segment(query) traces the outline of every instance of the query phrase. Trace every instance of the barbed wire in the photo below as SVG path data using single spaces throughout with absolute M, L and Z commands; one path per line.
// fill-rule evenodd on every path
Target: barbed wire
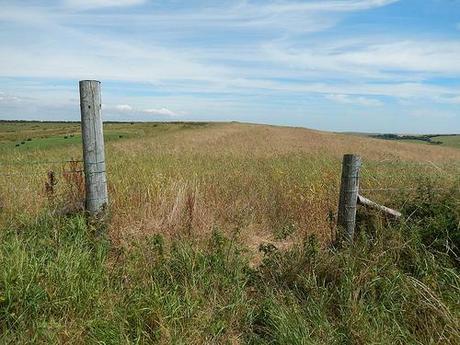
M 38 160 L 32 161 L 0 161 L 0 168 L 10 166 L 16 166 L 39 165 L 71 164 L 79 163 L 77 164 L 83 163 L 87 166 L 91 166 L 105 164 L 105 161 L 95 162 L 85 162 L 80 159 L 70 159 L 68 160 L 54 160 L 42 161 Z M 0 172 L 0 176 L 8 177 L 21 176 L 41 176 L 46 172 L 42 171 L 28 172 L 23 170 L 19 172 Z M 83 169 L 76 170 L 76 169 L 57 171 L 63 174 L 68 173 L 84 173 L 86 169 L 82 168 Z M 100 173 L 106 171 L 90 171 L 89 174 L 93 174 Z M 52 169 L 48 171 L 53 171 Z M 76 166 L 72 166 L 75 168 Z
M 392 159 L 388 158 L 389 159 L 377 160 L 367 160 L 366 163 L 362 163 L 364 164 L 374 164 L 378 165 L 382 164 L 395 165 L 402 165 L 400 164 L 409 165 L 432 165 L 436 163 L 431 160 L 421 161 L 413 161 L 396 159 Z M 447 162 L 437 163 L 439 164 L 444 164 L 442 165 L 448 164 L 460 165 L 460 162 L 451 162 L 445 163 Z
M 421 165 L 415 165 L 418 167 L 425 167 L 424 171 L 430 171 L 434 172 L 437 176 L 456 178 L 460 178 L 460 165 L 451 166 L 453 165 L 440 167 L 440 166 L 432 162 Z M 383 173 L 377 172 L 378 165 L 373 167 L 372 164 L 363 164 L 361 167 L 362 174 L 367 177 L 377 181 L 376 175 L 378 174 L 380 175 Z M 394 171 L 404 171 L 411 167 L 411 165 L 402 165 L 398 164 L 397 166 L 386 166 L 390 169 Z M 430 170 L 425 170 L 425 169 L 429 169 Z
M 407 187 L 387 187 L 383 185 L 377 171 L 372 171 L 372 168 L 384 163 L 388 167 L 401 167 L 397 170 L 403 170 L 412 165 L 424 166 L 434 168 L 439 173 L 443 173 L 450 176 L 451 174 L 442 169 L 436 164 L 431 161 L 423 162 L 418 162 L 396 161 L 388 159 L 385 159 L 380 161 L 372 161 L 368 163 L 362 163 L 361 170 L 363 177 L 368 178 L 376 182 L 377 187 L 373 188 L 361 188 L 360 191 L 365 192 L 395 192 L 416 191 L 420 189 L 415 187 L 405 188 Z M 95 165 L 104 164 L 106 161 L 96 162 L 85 162 L 80 159 L 70 159 L 66 160 L 54 160 L 42 161 L 38 160 L 32 161 L 0 161 L 0 169 L 2 166 L 43 165 L 50 164 L 85 163 L 85 165 Z M 44 172 L 23 172 L 0 172 L 0 176 L 10 177 L 17 176 L 41 176 Z M 79 173 L 84 173 L 85 169 L 83 168 L 79 170 L 64 170 L 60 172 L 64 174 Z M 430 188 L 434 191 L 443 191 L 448 190 L 445 188 Z M 100 173 L 100 171 L 88 173 L 91 174 Z
M 358 190 L 365 192 L 385 191 L 401 192 L 402 191 L 418 191 L 422 189 L 420 188 L 406 188 L 402 187 L 398 188 L 399 187 L 395 187 L 391 188 L 361 188 Z M 449 188 L 430 188 L 430 191 L 443 191 L 450 190 Z
M 427 162 L 393 162 L 390 164 L 382 164 L 371 162 L 366 163 L 362 163 L 361 168 L 367 168 L 371 169 L 373 168 L 378 169 L 382 168 L 395 169 L 401 170 L 410 167 L 420 167 L 431 168 L 436 170 L 440 172 L 445 172 L 446 169 L 452 170 L 453 169 L 460 169 L 460 162 L 456 162 L 444 163 L 441 164 L 432 162 L 431 160 Z
M 451 169 L 443 169 L 438 165 L 431 161 L 426 162 L 390 162 L 392 166 L 386 165 L 386 166 L 399 171 L 406 170 L 413 163 L 417 166 L 422 166 L 433 169 L 435 174 L 436 175 L 441 178 L 445 178 L 446 177 L 454 179 L 460 179 L 460 173 L 456 174 L 451 168 L 451 164 L 447 167 Z M 368 178 L 372 180 L 376 183 L 378 187 L 372 189 L 375 191 L 387 191 L 394 190 L 403 191 L 416 190 L 416 188 L 407 188 L 385 187 L 381 181 L 383 180 L 376 176 L 383 174 L 377 171 L 372 171 L 374 166 L 378 168 L 379 164 L 375 165 L 372 163 L 368 164 L 364 163 L 361 166 L 362 177 Z M 457 166 L 454 162 L 455 166 L 454 170 L 460 169 L 460 165 Z
M 38 165 L 55 164 L 76 163 L 83 163 L 86 165 L 93 165 L 104 164 L 105 162 L 106 161 L 96 162 L 86 162 L 86 163 L 82 160 L 65 160 L 61 161 L 34 161 L 26 162 L 22 161 L 14 162 L 4 162 L 0 161 L 0 168 L 3 164 L 4 166 L 19 165 Z
M 80 163 L 84 161 L 82 160 L 62 160 L 60 161 L 0 161 L 0 166 L 5 165 L 39 165 L 44 164 L 42 165 L 49 164 L 54 164 L 73 163 Z M 97 163 L 92 163 L 95 164 Z
M 49 172 L 38 172 L 30 173 L 26 172 L 16 173 L 4 173 L 0 172 L 0 176 L 12 177 L 13 176 L 40 176 L 45 175 Z M 52 172 L 56 173 L 66 174 L 79 173 L 84 173 L 84 170 L 82 169 L 80 170 L 71 170 L 55 171 Z

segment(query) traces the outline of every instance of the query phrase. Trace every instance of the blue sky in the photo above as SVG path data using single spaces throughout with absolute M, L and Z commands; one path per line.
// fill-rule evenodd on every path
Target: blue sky
M 166 120 L 241 121 L 299 126 L 335 131 L 460 133 L 460 0 L 210 0 L 112 0 L 0 1 L 0 119 L 79 120 L 78 79 L 97 79 L 103 81 L 103 120 L 151 121 Z

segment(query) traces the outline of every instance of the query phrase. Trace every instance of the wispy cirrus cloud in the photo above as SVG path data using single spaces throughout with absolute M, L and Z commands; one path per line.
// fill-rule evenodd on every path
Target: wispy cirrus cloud
M 277 13 L 282 12 L 315 11 L 342 12 L 366 10 L 386 6 L 397 2 L 401 0 L 361 0 L 339 1 L 335 0 L 329 1 L 317 1 L 297 2 L 291 1 L 273 2 L 265 7 L 268 11 Z
M 13 95 L 0 91 L 0 103 L 13 103 L 20 102 L 22 101 L 22 97 L 20 97 Z
M 441 96 L 437 96 L 435 99 L 436 102 L 448 104 L 460 105 L 460 93 L 457 93 L 457 95 L 453 95 L 453 96 L 446 93 L 447 94 L 445 94 Z
M 146 2 L 146 0 L 63 0 L 63 4 L 68 7 L 78 9 L 93 9 L 111 7 L 121 7 L 132 6 L 142 4 Z
M 418 79 L 434 74 L 453 76 L 460 76 L 460 65 L 457 60 L 460 55 L 460 40 L 427 40 L 423 39 L 402 41 L 382 38 L 382 42 L 376 42 L 380 38 L 361 36 L 348 41 L 329 43 L 313 43 L 312 46 L 300 49 L 285 44 L 281 45 L 271 44 L 264 47 L 268 57 L 272 60 L 299 68 L 306 72 L 317 73 L 329 73 L 333 72 L 342 73 L 337 76 L 347 78 L 351 76 L 381 79 L 391 79 L 395 80 L 407 78 Z M 401 75 L 400 72 L 411 73 L 410 75 Z
M 351 95 L 341 94 L 330 94 L 325 96 L 328 99 L 338 103 L 356 105 L 361 105 L 373 107 L 379 106 L 383 106 L 383 102 L 379 100 L 367 97 Z

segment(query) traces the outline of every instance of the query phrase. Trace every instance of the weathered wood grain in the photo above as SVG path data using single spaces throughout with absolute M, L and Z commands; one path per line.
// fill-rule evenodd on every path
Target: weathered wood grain
M 337 222 L 339 230 L 339 236 L 341 240 L 351 241 L 352 243 L 355 229 L 357 202 L 359 187 L 359 173 L 361 165 L 361 159 L 358 155 L 350 154 L 346 154 L 343 158 L 341 183 L 340 192 L 338 214 Z
M 105 157 L 104 147 L 103 126 L 101 114 L 101 86 L 99 81 L 91 80 L 84 80 L 79 82 L 80 92 L 81 122 L 83 145 L 83 152 L 85 172 L 86 196 L 86 209 L 89 214 L 93 216 L 99 215 L 107 209 L 108 202 L 108 198 Z

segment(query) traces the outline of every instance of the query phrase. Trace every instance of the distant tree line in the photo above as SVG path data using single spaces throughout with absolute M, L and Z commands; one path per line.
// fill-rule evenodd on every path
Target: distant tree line
M 433 138 L 438 136 L 440 135 L 409 135 L 389 134 L 379 134 L 375 135 L 371 135 L 371 137 L 380 139 L 391 140 L 416 140 L 423 141 L 428 143 L 437 145 L 442 144 L 442 142 L 437 140 L 433 140 Z

